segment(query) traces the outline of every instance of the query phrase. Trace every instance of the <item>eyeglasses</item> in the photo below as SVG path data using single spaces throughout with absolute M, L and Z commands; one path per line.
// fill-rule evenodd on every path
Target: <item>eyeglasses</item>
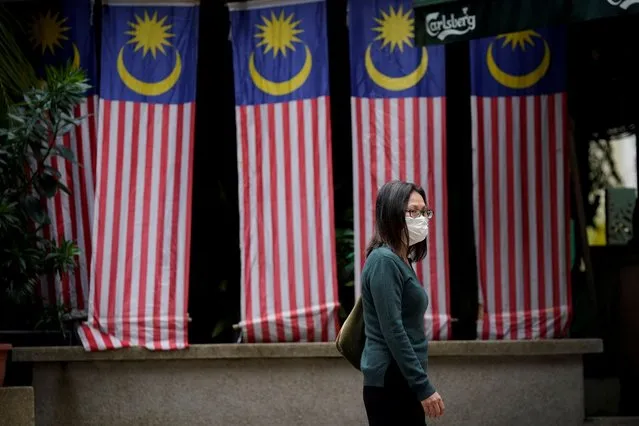
M 412 218 L 418 218 L 422 216 L 430 220 L 433 216 L 433 210 L 429 209 L 426 209 L 422 210 L 406 210 L 406 213 Z

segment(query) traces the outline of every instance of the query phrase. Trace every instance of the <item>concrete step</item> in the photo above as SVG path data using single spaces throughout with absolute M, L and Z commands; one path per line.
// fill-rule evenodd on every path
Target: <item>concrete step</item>
M 0 387 L 0 426 L 35 426 L 35 412 L 34 391 L 32 387 Z
M 584 425 L 593 426 L 639 426 L 639 417 L 592 417 L 585 420 Z

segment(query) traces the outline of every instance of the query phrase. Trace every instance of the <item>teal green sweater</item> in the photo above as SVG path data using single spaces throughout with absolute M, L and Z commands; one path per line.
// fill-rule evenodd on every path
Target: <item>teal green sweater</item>
M 426 338 L 424 326 L 424 317 L 428 304 L 428 296 L 420 284 L 412 268 L 386 246 L 372 250 L 366 261 L 362 273 L 362 296 L 366 338 L 361 363 L 365 386 L 384 387 L 384 375 L 390 363 L 394 358 L 402 373 L 420 401 L 426 399 L 434 393 L 435 389 L 429 381 L 427 373 L 428 342 Z

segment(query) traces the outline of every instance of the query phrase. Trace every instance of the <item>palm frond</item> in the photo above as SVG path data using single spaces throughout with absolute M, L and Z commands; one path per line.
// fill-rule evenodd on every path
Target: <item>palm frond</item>
M 0 101 L 0 117 L 4 117 L 9 105 L 11 105 L 18 99 L 20 99 L 23 93 L 36 84 L 37 80 L 35 71 L 32 65 L 20 46 L 15 35 L 22 30 L 16 24 L 18 21 L 5 6 L 0 5 L 0 59 Z

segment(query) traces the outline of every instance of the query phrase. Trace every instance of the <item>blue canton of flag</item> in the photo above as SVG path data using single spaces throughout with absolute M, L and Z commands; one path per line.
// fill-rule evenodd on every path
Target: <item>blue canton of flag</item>
M 92 11 L 92 2 L 88 0 L 59 0 L 57 1 L 43 1 L 28 7 L 36 11 L 28 26 L 29 39 L 34 49 L 35 56 L 38 60 L 36 66 L 38 73 L 42 75 L 47 64 L 57 66 L 70 62 L 74 68 L 82 68 L 86 73 L 92 87 L 88 96 L 95 92 L 93 86 L 97 84 L 96 73 L 96 57 L 95 34 L 91 19 Z
M 326 23 L 326 8 L 323 1 L 314 1 L 276 7 L 239 8 L 231 11 L 232 34 L 235 70 L 235 92 L 237 105 L 251 105 L 313 98 L 329 95 Z M 288 38 L 283 29 L 290 31 Z
M 553 28 L 533 30 L 502 35 L 471 41 L 471 64 L 472 94 L 478 96 L 520 96 L 550 94 L 566 91 L 566 32 L 564 27 L 553 27 Z
M 414 14 L 411 2 L 399 0 L 382 1 L 360 0 L 351 0 L 349 6 L 349 21 L 351 48 L 351 69 L 353 95 L 357 97 L 380 98 L 443 96 L 445 91 L 445 51 L 443 46 L 417 47 L 414 40 Z
M 104 9 L 102 36 L 102 66 L 100 95 L 103 99 L 168 104 L 177 104 L 195 101 L 196 88 L 198 8 L 174 6 L 163 7 L 121 6 L 115 4 Z

